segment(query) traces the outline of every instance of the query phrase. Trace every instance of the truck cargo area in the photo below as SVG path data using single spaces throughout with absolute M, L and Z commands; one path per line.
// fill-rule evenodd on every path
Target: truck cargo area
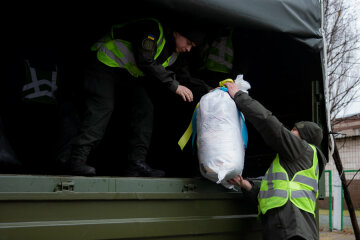
M 59 156 L 70 140 L 77 128 L 78 120 L 74 116 L 75 106 L 83 97 L 75 91 L 81 85 L 83 64 L 90 53 L 90 46 L 107 32 L 111 25 L 139 16 L 146 16 L 150 13 L 159 18 L 171 20 L 185 18 L 188 24 L 194 21 L 204 24 L 210 34 L 229 26 L 228 22 L 223 23 L 215 18 L 210 21 L 208 16 L 191 16 L 180 11 L 166 10 L 153 5 L 149 6 L 152 11 L 135 11 L 132 5 L 127 7 L 129 11 L 120 17 L 112 11 L 108 14 L 96 12 L 93 8 L 83 14 L 83 18 L 78 18 L 75 9 L 69 11 L 67 16 L 57 12 L 53 14 L 45 13 L 46 21 L 41 16 L 39 9 L 33 17 L 25 13 L 23 17 L 27 24 L 20 27 L 14 24 L 7 26 L 12 43 L 16 48 L 8 48 L 6 52 L 7 65 L 6 77 L 1 86 L 1 119 L 3 131 L 18 161 L 13 164 L 2 163 L 1 173 L 37 174 L 67 174 L 61 167 L 68 152 L 63 152 L 64 156 Z M 244 79 L 251 84 L 250 95 L 261 103 L 290 128 L 296 122 L 302 120 L 315 120 L 321 125 L 325 124 L 324 107 L 322 64 L 320 54 L 299 38 L 261 27 L 235 23 L 234 28 L 235 73 L 244 75 Z M 162 169 L 167 173 L 167 177 L 191 177 L 199 175 L 196 153 L 190 143 L 181 151 L 177 143 L 190 122 L 195 104 L 182 109 L 172 105 L 167 105 L 164 98 L 164 104 L 155 110 L 155 127 L 148 162 L 156 168 Z M 97 168 L 99 176 L 122 176 L 127 156 L 127 145 L 129 120 L 127 116 L 129 104 L 126 93 L 133 90 L 130 84 L 119 81 L 117 106 L 103 140 L 90 156 L 90 163 Z M 58 66 L 60 83 L 57 104 L 28 103 L 22 100 L 21 85 L 25 75 L 24 62 L 28 57 L 50 64 L 55 62 Z M 262 176 L 275 155 L 264 143 L 259 133 L 257 133 L 248 122 L 249 140 L 245 163 L 244 175 L 250 177 Z M 223 80 L 224 75 L 211 73 L 204 71 L 200 73 L 195 71 L 193 75 L 213 83 Z
M 118 82 L 115 109 L 103 139 L 92 152 L 89 158 L 89 164 L 97 169 L 97 177 L 72 176 L 66 169 L 71 139 L 78 130 L 83 97 L 80 91 L 84 64 L 89 57 L 91 45 L 105 34 L 112 25 L 140 17 L 154 17 L 170 22 L 199 23 L 211 35 L 230 27 L 233 31 L 235 62 L 231 78 L 235 79 L 239 73 L 251 84 L 250 95 L 264 105 L 287 127 L 292 128 L 294 123 L 302 120 L 318 122 L 327 137 L 324 90 L 324 59 L 322 53 L 322 39 L 317 32 L 320 28 L 318 16 L 314 16 L 315 27 L 296 19 L 303 9 L 296 9 L 294 17 L 283 14 L 278 15 L 279 22 L 248 17 L 247 12 L 237 12 L 241 6 L 230 7 L 233 1 L 212 0 L 207 3 L 190 1 L 155 1 L 138 0 L 123 6 L 122 2 L 99 6 L 75 6 L 62 3 L 52 12 L 53 6 L 26 6 L 14 15 L 17 23 L 10 21 L 5 25 L 6 39 L 4 52 L 6 61 L 6 75 L 0 82 L 0 142 L 5 150 L 0 160 L 0 239 L 222 239 L 261 239 L 260 224 L 257 220 L 257 207 L 245 200 L 242 191 L 230 190 L 201 176 L 195 146 L 190 141 L 182 151 L 177 143 L 190 123 L 196 102 L 189 105 L 167 103 L 165 98 L 160 106 L 156 106 L 153 136 L 147 161 L 153 168 L 165 170 L 165 178 L 124 177 L 124 170 L 126 166 L 130 120 L 128 114 L 130 103 L 128 99 L 129 92 L 136 91 L 130 83 Z M 30 58 L 48 67 L 56 64 L 59 75 L 59 85 L 56 102 L 52 104 L 24 101 L 22 90 L 25 74 L 25 62 Z M 249 137 L 245 156 L 244 177 L 256 178 L 264 175 L 276 153 L 267 146 L 260 135 L 245 118 Z M 194 76 L 206 81 L 214 87 L 230 75 L 204 71 L 194 62 L 191 69 Z M 285 32 L 275 26 L 288 22 L 291 32 Z M 256 12 L 259 8 L 248 1 L 244 6 Z M 260 15 L 266 15 L 266 7 L 259 7 Z M 327 150 L 327 142 L 323 141 L 323 149 Z M 276 19 L 276 14 L 271 14 L 270 18 Z M 309 34 L 314 28 L 316 33 Z

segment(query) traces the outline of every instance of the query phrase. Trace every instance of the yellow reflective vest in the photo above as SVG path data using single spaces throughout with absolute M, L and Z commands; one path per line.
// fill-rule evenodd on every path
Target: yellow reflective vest
M 265 214 L 268 210 L 282 206 L 286 204 L 288 200 L 289 200 L 300 209 L 313 214 L 315 217 L 315 212 L 316 200 L 318 196 L 318 188 L 319 168 L 316 150 L 314 146 L 309 144 L 314 153 L 313 158 L 313 165 L 308 169 L 297 172 L 291 180 L 289 181 L 288 175 L 284 168 L 280 165 L 278 154 L 267 171 L 261 183 L 260 191 L 258 196 L 259 206 L 259 213 Z
M 144 76 L 144 73 L 140 70 L 136 64 L 135 58 L 133 52 L 132 43 L 128 41 L 114 38 L 114 29 L 123 27 L 134 22 L 145 21 L 155 21 L 158 25 L 159 30 L 160 34 L 156 42 L 156 53 L 154 57 L 154 61 L 158 58 L 164 48 L 166 41 L 164 37 L 163 27 L 158 20 L 151 18 L 144 19 L 140 19 L 135 21 L 113 26 L 109 35 L 106 36 L 93 45 L 91 49 L 93 51 L 97 51 L 97 59 L 101 62 L 110 67 L 114 67 L 123 68 L 127 70 L 130 74 L 136 77 Z M 161 65 L 165 68 L 173 64 L 178 57 L 178 53 L 174 52 L 171 56 L 166 59 Z
M 232 35 L 232 31 L 226 35 L 222 35 L 218 36 L 208 49 L 208 55 L 205 62 L 204 67 L 207 69 L 215 72 L 230 73 L 233 67 L 234 52 L 233 48 Z

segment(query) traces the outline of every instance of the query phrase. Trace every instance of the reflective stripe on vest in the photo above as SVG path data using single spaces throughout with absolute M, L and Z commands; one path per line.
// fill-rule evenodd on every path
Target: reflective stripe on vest
M 149 19 L 142 19 L 127 23 L 113 26 L 110 36 L 112 37 L 107 36 L 103 38 L 92 47 L 93 52 L 97 50 L 97 57 L 99 61 L 110 67 L 116 67 L 128 69 L 126 70 L 135 77 L 144 76 L 143 72 L 137 67 L 134 55 L 132 49 L 132 44 L 127 41 L 119 39 L 114 39 L 114 35 L 113 33 L 115 28 L 121 28 L 127 25 L 132 23 L 146 20 L 150 20 L 155 21 L 158 25 L 160 34 L 158 39 L 156 43 L 157 47 L 156 53 L 153 60 L 155 60 L 159 57 L 165 45 L 166 41 L 163 35 L 163 29 L 159 21 L 150 17 Z M 163 67 L 167 67 L 171 65 L 177 60 L 178 53 L 173 53 L 162 65 Z
M 209 49 L 209 54 L 207 59 L 205 63 L 205 67 L 209 70 L 217 72 L 229 73 L 232 69 L 233 65 L 233 56 L 234 54 L 232 40 L 232 32 L 230 35 L 226 36 L 222 36 L 218 39 L 213 42 Z
M 55 93 L 57 89 L 57 66 L 55 66 L 55 71 L 45 71 L 37 70 L 33 67 L 30 66 L 29 60 L 25 60 L 26 70 L 26 79 L 27 83 L 23 87 L 22 91 L 25 99 L 46 103 L 55 103 L 56 100 Z
M 180 54 L 176 52 L 172 52 L 174 53 L 161 65 L 165 68 L 172 65 L 176 60 L 179 55 Z
M 316 152 L 316 148 L 312 145 L 310 145 L 314 152 L 313 159 L 313 165 L 308 169 L 297 172 L 290 182 L 288 179 L 288 175 L 284 168 L 280 164 L 278 154 L 276 157 L 267 172 L 262 181 L 260 191 L 258 196 L 259 202 L 259 213 L 265 214 L 270 209 L 282 206 L 290 199 L 291 202 L 300 209 L 306 211 L 315 215 L 315 210 L 316 200 L 318 196 L 318 187 L 319 169 L 318 160 Z

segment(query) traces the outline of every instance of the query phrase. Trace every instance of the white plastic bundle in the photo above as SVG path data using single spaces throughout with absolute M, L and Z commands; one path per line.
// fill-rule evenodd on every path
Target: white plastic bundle
M 219 183 L 228 188 L 234 188 L 226 181 L 242 173 L 244 165 L 245 146 L 242 134 L 244 119 L 242 120 L 235 103 L 231 98 L 228 92 L 218 89 L 205 95 L 201 98 L 197 114 L 197 139 L 198 155 L 201 174 L 206 178 L 214 182 Z M 239 88 L 245 91 L 251 87 L 246 81 L 237 78 L 237 85 L 245 83 L 246 89 L 243 87 Z

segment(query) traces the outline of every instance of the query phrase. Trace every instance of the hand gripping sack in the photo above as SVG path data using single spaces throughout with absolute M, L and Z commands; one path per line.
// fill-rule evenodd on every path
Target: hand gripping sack
M 223 90 L 218 89 L 207 94 L 201 98 L 197 114 L 197 139 L 198 155 L 201 174 L 206 178 L 214 182 L 219 183 L 228 188 L 234 188 L 226 181 L 242 173 L 244 165 L 245 146 L 247 143 L 247 131 L 242 113 L 238 111 L 235 103 L 226 90 L 222 87 Z

